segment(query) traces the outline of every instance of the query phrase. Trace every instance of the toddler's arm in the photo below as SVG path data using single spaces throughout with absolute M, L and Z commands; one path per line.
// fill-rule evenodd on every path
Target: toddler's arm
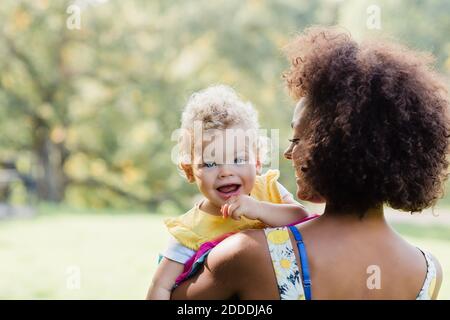
M 222 207 L 222 213 L 224 217 L 231 217 L 238 220 L 242 214 L 249 219 L 257 219 L 268 225 L 273 227 L 284 226 L 297 222 L 308 216 L 308 213 L 304 207 L 296 201 L 289 195 L 283 196 L 283 204 L 279 204 L 261 201 L 259 201 L 249 196 L 241 195 L 241 196 L 230 198 L 227 204 Z
M 303 206 L 302 206 L 293 199 L 291 201 L 285 202 L 282 204 L 278 204 L 267 202 L 259 201 L 259 208 L 260 206 L 258 217 L 257 219 L 272 227 L 285 226 L 299 221 L 304 218 L 308 217 L 308 213 Z
M 161 261 L 155 274 L 152 280 L 152 282 L 147 295 L 147 300 L 170 300 L 171 292 L 173 287 L 175 283 L 176 278 L 182 273 L 184 269 L 184 265 L 175 261 L 168 259 L 164 257 Z
M 153 278 L 147 295 L 147 299 L 158 300 L 169 300 L 173 286 L 174 286 L 176 278 L 184 271 L 184 265 L 195 253 L 195 251 L 186 247 L 177 241 L 174 237 L 170 237 L 168 247 L 164 253 L 163 257 Z

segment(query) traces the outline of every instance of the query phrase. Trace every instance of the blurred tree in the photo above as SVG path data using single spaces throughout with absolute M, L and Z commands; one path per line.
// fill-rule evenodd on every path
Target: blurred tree
M 300 1 L 296 0 L 250 1 L 228 0 L 206 1 L 157 0 L 105 1 L 96 0 L 60 1 L 37 0 L 32 2 L 5 0 L 0 8 L 0 53 L 3 58 L 0 62 L 0 159 L 36 163 L 38 190 L 41 200 L 66 201 L 72 205 L 100 207 L 109 206 L 121 207 L 142 206 L 168 212 L 183 210 L 189 207 L 192 196 L 199 192 L 181 178 L 171 160 L 171 152 L 176 143 L 170 140 L 173 130 L 179 127 L 181 111 L 191 93 L 212 84 L 223 83 L 233 86 L 246 99 L 252 101 L 259 111 L 263 128 L 280 128 L 280 149 L 286 148 L 293 102 L 286 95 L 280 75 L 287 64 L 280 49 L 294 33 L 311 24 L 350 24 L 352 33 L 366 32 L 366 8 L 357 1 Z M 448 28 L 448 21 L 442 17 L 448 5 L 435 0 L 430 2 L 383 2 L 383 25 L 388 34 L 399 34 L 426 49 L 431 46 L 442 68 L 449 64 L 449 45 L 442 28 Z M 422 24 L 413 32 L 395 17 L 399 5 L 415 20 L 425 11 L 429 20 L 439 16 L 432 29 Z M 69 29 L 66 23 L 71 14 L 66 11 L 70 5 L 77 5 L 81 11 L 80 28 Z M 283 182 L 291 189 L 295 188 L 289 161 L 280 161 Z
M 339 9 L 338 15 L 339 24 L 348 28 L 355 35 L 359 38 L 370 36 L 378 36 L 389 37 L 408 45 L 416 49 L 430 52 L 436 57 L 437 65 L 441 73 L 445 73 L 447 77 L 450 75 L 450 39 L 448 35 L 450 32 L 450 19 L 448 19 L 448 12 L 450 12 L 450 2 L 441 0 L 418 1 L 406 0 L 389 1 L 389 0 L 349 0 L 342 3 Z M 370 29 L 365 27 L 369 14 L 366 9 L 370 6 L 374 6 L 378 7 L 380 14 L 380 29 Z

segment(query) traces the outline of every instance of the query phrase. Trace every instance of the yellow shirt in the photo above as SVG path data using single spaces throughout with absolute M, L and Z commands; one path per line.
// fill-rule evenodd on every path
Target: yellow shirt
M 260 229 L 267 226 L 259 220 L 252 220 L 242 216 L 240 220 L 236 220 L 229 218 L 227 219 L 207 213 L 199 209 L 199 205 L 196 206 L 180 217 L 169 218 L 164 221 L 169 231 L 182 245 L 193 250 L 198 250 L 201 244 L 205 242 L 210 241 L 226 233 L 235 232 L 246 229 Z M 255 184 L 251 192 L 251 196 L 260 201 L 265 201 L 275 203 L 282 203 L 282 198 L 277 183 L 279 176 L 279 170 L 270 170 L 266 173 L 256 177 Z

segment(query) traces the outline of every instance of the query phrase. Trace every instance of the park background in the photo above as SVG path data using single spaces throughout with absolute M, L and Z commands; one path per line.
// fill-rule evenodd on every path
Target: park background
M 372 0 L 275 0 L 271 1 L 211 0 L 140 0 L 28 1 L 2 0 L 0 8 L 0 299 L 143 299 L 155 269 L 158 252 L 164 248 L 168 236 L 162 222 L 165 217 L 181 214 L 192 206 L 198 192 L 181 177 L 170 158 L 174 143 L 171 139 L 172 132 L 179 127 L 181 111 L 191 93 L 212 84 L 223 83 L 233 86 L 244 99 L 250 100 L 259 111 L 262 128 L 280 129 L 279 161 L 282 183 L 294 193 L 295 183 L 290 163 L 282 159 L 282 151 L 288 144 L 290 119 L 294 103 L 287 95 L 280 75 L 288 65 L 280 50 L 295 33 L 312 24 L 343 26 L 357 39 L 381 36 L 435 54 L 436 68 L 449 82 L 450 70 L 450 1 Z M 395 229 L 413 243 L 434 253 L 444 268 L 444 280 L 440 299 L 450 299 L 450 196 L 446 194 L 434 209 L 415 215 L 387 210 Z M 308 205 L 316 213 L 322 208 Z

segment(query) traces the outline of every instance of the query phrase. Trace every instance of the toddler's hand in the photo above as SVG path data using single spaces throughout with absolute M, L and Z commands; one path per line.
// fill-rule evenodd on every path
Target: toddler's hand
M 259 218 L 259 201 L 247 195 L 241 195 L 235 196 L 229 198 L 226 204 L 223 205 L 221 209 L 222 216 L 225 218 L 230 217 L 236 220 L 240 220 L 240 218 L 243 214 L 247 218 L 255 220 Z

